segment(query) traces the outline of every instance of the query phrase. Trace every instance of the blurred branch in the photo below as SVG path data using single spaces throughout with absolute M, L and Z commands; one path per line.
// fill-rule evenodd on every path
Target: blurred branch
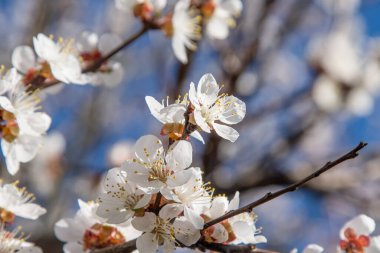
M 270 192 L 261 198 L 243 207 L 233 211 L 229 212 L 224 215 L 209 222 L 204 225 L 204 229 L 205 229 L 222 221 L 242 213 L 252 211 L 252 209 L 256 207 L 272 200 L 286 193 L 294 191 L 306 183 L 315 178 L 339 164 L 349 159 L 353 159 L 359 155 L 359 151 L 365 147 L 367 143 L 360 142 L 356 147 L 349 152 L 337 159 L 336 160 L 327 162 L 324 166 L 308 176 L 301 180 L 285 188 L 280 190 L 273 193 Z

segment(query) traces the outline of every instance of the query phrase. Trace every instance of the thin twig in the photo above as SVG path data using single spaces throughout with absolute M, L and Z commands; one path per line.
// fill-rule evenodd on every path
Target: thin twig
M 231 211 L 220 217 L 215 219 L 208 222 L 204 225 L 204 229 L 205 229 L 222 221 L 242 213 L 251 211 L 254 208 L 276 198 L 286 193 L 294 191 L 306 183 L 339 164 L 347 160 L 352 159 L 358 156 L 358 152 L 365 147 L 368 143 L 360 142 L 356 147 L 349 152 L 337 159 L 331 162 L 331 161 L 328 162 L 322 167 L 313 173 L 301 180 L 281 190 L 277 191 L 273 193 L 270 192 L 261 198 L 247 205 L 236 210 Z
M 141 30 L 136 33 L 126 40 L 121 44 L 106 55 L 85 68 L 85 69 L 82 70 L 82 73 L 86 73 L 95 71 L 96 70 L 104 63 L 120 51 L 126 47 L 127 47 L 140 37 L 146 32 L 150 29 L 149 26 L 145 25 Z

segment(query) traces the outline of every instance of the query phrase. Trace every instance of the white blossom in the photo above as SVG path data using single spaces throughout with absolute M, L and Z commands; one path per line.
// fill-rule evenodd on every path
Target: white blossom
M 235 124 L 240 122 L 244 117 L 246 113 L 246 107 L 244 102 L 235 97 L 224 94 L 219 95 L 220 88 L 213 76 L 210 74 L 204 74 L 200 80 L 196 90 L 194 82 L 190 84 L 189 98 L 194 109 L 192 116 L 193 122 L 201 128 L 204 132 L 210 133 L 212 129 L 221 137 L 234 143 L 240 134 L 233 128 L 216 122 L 219 121 L 225 124 Z
M 199 30 L 201 29 L 200 24 L 201 19 L 199 15 L 195 10 L 190 8 L 190 0 L 179 0 L 176 4 L 172 18 L 168 20 L 167 24 L 163 28 L 167 36 L 172 37 L 172 46 L 174 53 L 178 60 L 184 64 L 188 63 L 187 49 L 195 51 L 197 47 L 195 41 L 199 40 L 201 35 Z
M 75 215 L 74 218 L 67 218 L 59 220 L 55 225 L 54 231 L 58 239 L 65 242 L 64 249 L 64 253 L 80 253 L 89 252 L 94 249 L 98 249 L 118 245 L 135 238 L 141 234 L 137 231 L 128 223 L 124 223 L 117 226 L 113 225 L 107 224 L 104 219 L 96 215 L 96 211 L 99 205 L 93 202 L 88 203 L 78 200 L 79 206 L 80 208 Z
M 74 48 L 72 40 L 66 41 L 60 39 L 57 43 L 52 40 L 45 35 L 41 33 L 33 38 L 33 43 L 35 51 L 42 60 L 47 62 L 53 76 L 58 80 L 65 83 L 83 84 L 88 83 L 89 80 L 84 79 L 81 73 L 82 71 L 80 61 L 78 54 Z
M 191 176 L 191 171 L 186 170 L 190 165 L 192 161 L 192 148 L 190 142 L 180 140 L 171 145 L 168 151 L 166 153 L 161 142 L 157 137 L 151 135 L 147 135 L 140 138 L 135 145 L 135 156 L 132 160 L 128 160 L 123 166 L 123 169 L 127 172 L 129 180 L 137 184 L 138 187 L 147 193 L 156 193 L 166 187 L 173 187 L 182 185 L 188 181 Z
M 265 237 L 260 235 L 256 235 L 261 231 L 256 228 L 255 224 L 256 220 L 256 216 L 250 213 L 242 213 L 214 225 L 206 229 L 204 233 L 206 240 L 212 242 L 222 243 L 226 242 L 239 244 L 240 243 L 250 243 L 255 244 L 260 243 L 264 243 L 267 241 Z M 210 209 L 203 214 L 204 218 L 208 221 L 218 218 L 230 211 L 235 210 L 239 207 L 239 192 L 236 192 L 234 197 L 229 203 L 227 198 L 223 196 L 215 197 L 212 202 Z
M 304 253 L 322 253 L 324 249 L 320 246 L 316 244 L 310 244 L 305 247 L 305 249 L 301 252 Z M 293 249 L 290 253 L 297 253 L 298 251 L 297 249 Z
M 198 229 L 203 229 L 204 221 L 201 215 L 204 212 L 210 207 L 213 190 L 212 188 L 203 183 L 202 177 L 202 173 L 200 168 L 191 168 L 189 169 L 192 173 L 192 176 L 188 182 L 183 185 L 172 188 L 168 188 L 162 191 L 163 195 L 167 200 L 176 202 L 173 204 L 171 204 L 184 212 L 184 216 Z
M 375 230 L 376 225 L 374 220 L 366 215 L 361 214 L 347 222 L 340 231 L 340 238 L 341 240 L 338 247 L 338 252 L 342 253 L 357 252 L 373 253 L 380 252 L 380 236 L 370 236 Z
M 18 216 L 24 218 L 34 220 L 38 219 L 40 216 L 46 213 L 46 209 L 37 204 L 31 202 L 35 199 L 33 194 L 27 192 L 25 188 L 20 188 L 17 186 L 18 182 L 10 184 L 4 184 L 0 180 L 0 222 L 13 222 L 14 216 Z
M 42 142 L 41 136 L 47 131 L 51 123 L 51 119 L 46 113 L 38 112 L 39 106 L 39 98 L 33 93 L 27 92 L 25 86 L 20 82 L 20 78 L 15 69 L 11 69 L 8 74 L 3 77 L 1 83 L 6 84 L 7 90 L 3 90 L 4 94 L 0 94 L 0 108 L 2 125 L 1 128 L 1 132 L 2 136 L 1 145 L 3 153 L 6 159 L 7 168 L 10 174 L 15 175 L 19 169 L 19 162 L 28 162 L 33 159 L 36 155 Z
M 108 173 L 102 185 L 104 190 L 100 195 L 99 200 L 99 207 L 97 210 L 97 214 L 102 217 L 109 223 L 114 224 L 118 224 L 126 221 L 134 215 L 136 211 L 148 205 L 151 199 L 151 195 L 140 191 L 133 182 L 131 182 L 127 176 L 125 171 L 120 170 L 120 168 L 112 168 Z
M 34 244 L 29 242 L 25 241 L 25 238 L 20 237 L 20 231 L 21 230 L 17 229 L 13 231 L 9 231 L 5 230 L 4 224 L 0 224 L 0 252 L 3 253 L 42 253 L 42 250 L 38 247 L 34 246 Z
M 206 19 L 206 30 L 207 34 L 210 38 L 217 39 L 226 39 L 229 33 L 229 28 L 232 28 L 236 26 L 235 17 L 239 17 L 243 8 L 242 0 L 207 0 L 203 5 L 203 14 Z
M 146 96 L 145 100 L 152 115 L 159 121 L 164 124 L 161 130 L 161 135 L 166 135 L 173 140 L 179 140 L 184 132 L 185 118 L 184 113 L 185 115 L 189 103 L 186 96 L 182 101 L 176 100 L 175 103 L 171 104 L 167 101 L 166 106 L 163 100 L 161 104 L 157 100 L 150 96 Z M 194 130 L 190 135 L 195 138 L 204 143 L 203 139 L 198 130 Z
M 190 222 L 183 216 L 178 218 L 179 212 L 181 211 L 170 205 L 165 205 L 160 211 L 158 216 L 154 213 L 150 212 L 146 212 L 143 217 L 136 217 L 131 221 L 134 228 L 140 231 L 144 232 L 137 240 L 136 245 L 139 252 L 149 253 L 153 253 L 157 251 L 158 247 L 162 245 L 163 252 L 168 253 L 174 251 L 176 246 L 176 239 L 186 246 L 191 246 L 199 240 L 200 236 L 200 231 L 194 228 Z M 171 220 L 175 219 L 174 222 Z

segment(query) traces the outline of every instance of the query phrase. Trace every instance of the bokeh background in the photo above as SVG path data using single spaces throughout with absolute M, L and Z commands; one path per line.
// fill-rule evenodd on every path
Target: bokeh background
M 188 65 L 181 65 L 173 55 L 170 40 L 158 31 L 150 31 L 116 57 L 124 66 L 124 80 L 116 87 L 68 85 L 41 92 L 44 110 L 52 116 L 53 123 L 39 156 L 31 163 L 24 165 L 17 178 L 37 196 L 38 201 L 49 210 L 38 222 L 21 221 L 25 230 L 32 233 L 31 238 L 47 252 L 61 252 L 62 244 L 54 238 L 53 227 L 57 219 L 75 214 L 78 199 L 89 200 L 96 198 L 97 186 L 105 170 L 119 165 L 129 157 L 135 140 L 146 133 L 159 135 L 161 124 L 150 115 L 144 97 L 149 94 L 159 100 L 169 95 L 174 98 L 187 92 L 191 80 L 196 83 L 204 73 L 211 72 L 228 93 L 233 93 L 247 103 L 247 116 L 237 127 L 241 136 L 234 145 L 212 135 L 206 137 L 206 145 L 191 140 L 195 148 L 194 165 L 199 165 L 205 172 L 206 181 L 211 181 L 217 192 L 232 195 L 237 190 L 241 192 L 242 202 L 246 203 L 300 179 L 330 160 L 349 150 L 362 140 L 370 143 L 359 158 L 345 163 L 316 179 L 301 189 L 261 206 L 255 210 L 259 218 L 257 223 L 268 240 L 268 244 L 261 247 L 288 253 L 294 247 L 303 248 L 306 244 L 316 242 L 323 246 L 327 252 L 333 252 L 339 239 L 339 230 L 343 223 L 358 214 L 365 213 L 380 222 L 380 102 L 377 92 L 380 82 L 380 0 L 245 0 L 242 14 L 227 40 L 217 41 L 203 38 Z M 11 52 L 18 45 L 31 45 L 33 36 L 40 32 L 66 38 L 74 38 L 84 31 L 92 31 L 100 34 L 111 31 L 126 39 L 142 26 L 137 20 L 116 9 L 113 0 L 0 0 L 0 62 L 7 67 L 11 66 Z M 3 165 L 0 176 L 8 181 L 14 180 L 7 173 Z

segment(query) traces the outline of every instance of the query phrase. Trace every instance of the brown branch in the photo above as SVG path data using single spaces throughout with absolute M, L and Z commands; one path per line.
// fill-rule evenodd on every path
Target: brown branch
M 358 156 L 358 152 L 365 147 L 367 143 L 360 142 L 356 147 L 344 155 L 337 159 L 331 162 L 331 161 L 328 162 L 322 167 L 313 173 L 301 180 L 281 190 L 277 191 L 273 193 L 270 192 L 261 198 L 243 207 L 233 211 L 231 211 L 220 217 L 208 222 L 204 225 L 204 229 L 205 229 L 222 221 L 242 213 L 251 211 L 254 208 L 265 203 L 274 199 L 286 193 L 294 191 L 306 183 L 339 164 L 347 160 L 352 159 Z
M 144 25 L 142 29 L 136 33 L 126 40 L 121 44 L 106 55 L 101 58 L 97 61 L 82 70 L 82 73 L 86 73 L 95 71 L 96 70 L 104 63 L 120 51 L 125 48 L 132 44 L 132 43 L 140 37 L 151 28 L 147 25 Z
M 120 245 L 108 247 L 106 248 L 94 250 L 91 251 L 91 253 L 127 253 L 136 250 L 136 239 L 135 239 L 133 240 L 132 240 Z
M 256 245 L 252 244 L 239 244 L 237 245 L 231 244 L 211 243 L 203 241 L 196 244 L 195 247 L 199 248 L 201 250 L 210 250 L 214 252 L 229 253 L 278 253 L 278 252 L 266 250 L 258 249 L 257 250 Z

